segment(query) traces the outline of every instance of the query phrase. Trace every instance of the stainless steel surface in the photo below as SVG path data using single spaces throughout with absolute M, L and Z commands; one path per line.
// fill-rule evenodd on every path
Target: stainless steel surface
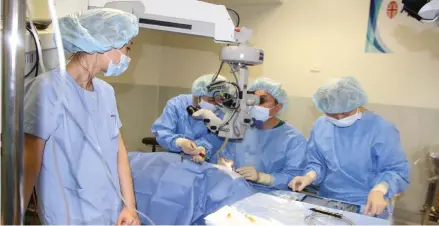
M 2 0 L 3 27 L 2 36 L 2 54 L 1 58 L 2 70 L 2 104 L 2 170 L 1 185 L 2 197 L 1 216 L 3 225 L 19 225 L 23 224 L 23 200 L 22 196 L 23 192 L 23 127 L 24 69 L 24 49 L 26 6 L 26 0 Z
M 437 179 L 437 178 L 439 175 L 439 153 L 434 152 L 430 152 L 432 153 L 429 153 L 429 161 L 431 178 L 433 178 Z
M 434 178 L 433 180 L 429 180 L 429 184 L 425 202 L 424 207 L 424 215 L 421 224 L 424 225 L 428 225 L 430 221 L 430 215 L 432 206 L 435 199 L 439 194 L 439 180 L 437 177 L 439 174 L 439 155 L 436 153 L 430 153 L 428 157 L 428 162 L 430 170 L 430 178 Z
M 427 195 L 426 196 L 426 200 L 424 206 L 424 213 L 421 224 L 424 225 L 428 225 L 430 221 L 430 218 L 431 208 L 433 205 L 433 201 L 435 197 L 435 194 L 439 194 L 439 187 L 437 181 L 435 182 L 437 183 L 430 183 L 428 187 Z

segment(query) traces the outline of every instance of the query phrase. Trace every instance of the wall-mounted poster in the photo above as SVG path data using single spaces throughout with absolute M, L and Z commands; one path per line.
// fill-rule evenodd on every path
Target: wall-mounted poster
M 406 12 L 401 12 L 403 5 L 401 0 L 370 0 L 369 14 L 367 32 L 365 52 L 370 53 L 426 53 L 434 51 L 439 57 L 439 45 L 436 44 L 439 42 L 439 28 L 438 23 L 429 23 L 431 24 L 422 23 L 413 18 L 408 16 Z

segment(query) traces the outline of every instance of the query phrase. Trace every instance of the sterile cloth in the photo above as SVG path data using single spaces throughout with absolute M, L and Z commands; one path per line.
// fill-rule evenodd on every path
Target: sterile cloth
M 171 153 L 143 153 L 133 152 L 129 154 L 134 184 L 134 188 L 138 210 L 150 217 L 156 225 L 184 225 L 200 223 L 204 223 L 204 217 L 226 205 L 230 205 L 253 194 L 254 190 L 243 178 L 230 171 L 228 172 L 207 163 L 200 165 L 189 160 L 181 161 L 180 155 Z M 140 216 L 142 223 L 147 224 L 148 222 Z

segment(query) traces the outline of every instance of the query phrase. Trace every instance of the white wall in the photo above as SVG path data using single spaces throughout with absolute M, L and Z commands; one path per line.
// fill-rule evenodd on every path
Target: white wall
M 186 87 L 188 88 L 192 86 L 192 82 L 198 77 L 205 74 L 215 73 L 219 67 L 220 62 L 219 57 L 220 45 L 214 45 L 212 40 L 206 38 L 166 33 L 163 40 L 164 45 L 163 48 L 163 63 L 165 64 L 160 79 L 160 85 L 164 86 L 179 87 Z
M 160 79 L 163 66 L 166 63 L 162 61 L 163 55 L 163 48 L 162 41 L 165 34 L 163 32 L 140 29 L 139 35 L 134 40 L 134 44 L 129 55 L 132 59 L 129 67 L 126 73 L 121 76 L 103 78 L 110 83 L 118 83 L 142 85 L 158 85 Z
M 240 12 L 243 24 L 254 29 L 255 33 L 252 43 L 256 47 L 264 49 L 266 56 L 265 64 L 253 70 L 252 79 L 261 74 L 283 82 L 290 95 L 305 97 L 310 97 L 323 82 L 332 77 L 352 75 L 358 78 L 368 92 L 371 103 L 398 105 L 439 109 L 439 102 L 436 98 L 439 94 L 438 58 L 434 56 L 416 54 L 417 50 L 412 48 L 413 44 L 420 43 L 430 40 L 432 36 L 439 40 L 439 35 L 430 34 L 425 39 L 421 36 L 408 40 L 400 33 L 410 53 L 406 54 L 365 54 L 364 50 L 369 6 L 370 1 L 337 0 L 336 3 L 323 0 L 287 0 L 281 5 L 275 5 L 234 8 Z M 170 86 L 189 87 L 190 83 L 186 79 L 217 69 L 219 45 L 214 44 L 211 40 L 171 34 L 166 34 L 164 41 L 165 46 L 164 60 L 170 63 L 166 68 L 163 76 L 179 75 L 174 79 L 161 79 L 162 83 Z M 321 71 L 317 74 L 310 71 L 316 68 Z M 431 52 L 438 49 L 432 47 Z
M 439 101 L 434 97 L 439 95 L 437 87 L 439 83 L 439 76 L 437 76 L 438 62 L 437 58 L 421 57 L 416 54 L 409 54 L 405 55 L 391 54 L 384 55 L 364 53 L 367 19 L 370 1 L 366 0 L 357 1 L 337 0 L 335 5 L 334 1 L 314 0 L 302 1 L 296 0 L 287 0 L 284 4 L 268 14 L 266 18 L 256 25 L 257 34 L 253 42 L 267 52 L 266 62 L 263 68 L 264 74 L 282 81 L 289 89 L 290 95 L 309 97 L 323 81 L 335 76 L 348 75 L 356 76 L 362 83 L 368 92 L 371 103 L 398 105 L 432 108 L 439 109 Z M 322 69 L 320 74 L 311 73 L 310 69 L 316 64 Z M 413 42 L 421 42 L 425 41 L 420 37 Z M 435 37 L 439 40 L 439 34 Z
M 240 12 L 243 24 L 254 29 L 255 34 L 251 44 L 266 51 L 266 60 L 263 65 L 252 68 L 252 78 L 262 75 L 278 80 L 284 84 L 292 96 L 310 97 L 321 84 L 329 78 L 348 75 L 356 76 L 368 92 L 371 103 L 398 105 L 439 109 L 439 102 L 435 97 L 439 96 L 439 77 L 437 73 L 438 68 L 437 48 L 431 48 L 432 55 L 419 55 L 413 44 L 430 41 L 433 37 L 439 39 L 439 35 L 431 34 L 425 37 L 417 36 L 411 40 L 404 39 L 404 32 L 401 38 L 407 44 L 408 54 L 364 54 L 369 1 L 337 0 L 337 4 L 321 0 L 287 0 L 281 5 L 273 5 L 235 8 Z M 219 66 L 218 54 L 221 47 L 210 39 L 158 32 L 143 31 L 137 42 L 144 42 L 141 48 L 142 56 L 130 67 L 134 76 L 109 81 L 145 84 L 157 84 L 180 87 L 190 87 L 193 78 L 203 74 L 215 72 Z M 320 73 L 313 73 L 310 69 L 319 69 Z M 160 78 L 155 76 L 163 69 Z M 157 65 L 162 64 L 161 70 Z

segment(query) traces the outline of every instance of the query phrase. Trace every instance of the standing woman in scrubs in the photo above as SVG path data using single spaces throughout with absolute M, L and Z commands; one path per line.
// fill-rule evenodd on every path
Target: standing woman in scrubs
M 35 185 L 39 202 L 39 215 L 44 224 L 99 224 L 103 225 L 116 224 L 134 225 L 140 222 L 135 211 L 136 206 L 127 151 L 119 131 L 121 126 L 113 88 L 107 83 L 95 76 L 102 72 L 107 76 L 118 76 L 126 70 L 130 61 L 129 52 L 133 39 L 138 33 L 138 19 L 132 14 L 112 9 L 94 9 L 72 14 L 58 20 L 65 50 L 74 54 L 66 67 L 66 71 L 55 69 L 39 76 L 30 81 L 25 88 L 24 113 L 24 129 L 25 133 L 24 150 L 24 191 L 25 205 L 27 205 L 33 188 Z M 122 203 L 121 197 L 126 201 Z

